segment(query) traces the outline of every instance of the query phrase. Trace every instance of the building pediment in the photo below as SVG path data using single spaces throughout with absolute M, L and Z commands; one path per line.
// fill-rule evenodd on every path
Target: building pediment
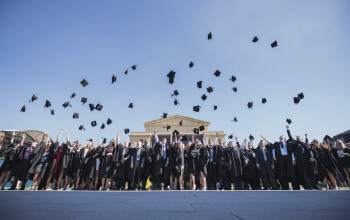
M 202 126 L 208 127 L 210 124 L 210 122 L 204 121 L 197 119 L 180 115 L 173 115 L 171 116 L 166 117 L 168 118 L 163 118 L 150 121 L 144 123 L 145 128 L 147 129 L 147 127 L 160 126 L 168 126 L 166 125 L 173 126 L 179 126 L 179 122 L 182 121 L 182 126 L 187 126 L 198 127 L 204 125 Z

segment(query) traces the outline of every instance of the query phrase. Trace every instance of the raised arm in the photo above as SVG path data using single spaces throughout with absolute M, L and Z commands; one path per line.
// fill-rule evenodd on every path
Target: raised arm
M 154 131 L 155 135 L 155 139 L 156 143 L 159 143 L 159 139 L 157 135 L 157 133 L 158 132 Z
M 194 135 L 192 135 L 192 144 L 194 144 Z
M 209 142 L 209 135 L 207 132 L 204 137 L 204 134 L 203 137 L 204 139 L 203 140 L 204 146 L 208 146 Z
M 11 146 L 12 145 L 14 141 L 15 133 L 15 131 L 13 131 L 11 140 L 10 141 Z
M 269 140 L 262 135 L 260 135 L 261 138 L 265 140 L 268 145 L 272 144 L 271 143 Z
M 67 137 L 67 145 L 70 141 L 69 134 L 69 132 L 66 128 L 65 130 Z
M 286 125 L 287 131 L 288 136 L 290 140 L 294 140 L 289 129 L 289 125 Z
M 21 148 L 23 146 L 25 138 L 26 138 L 26 134 L 24 133 L 23 132 L 22 137 L 20 144 Z
M 171 133 L 170 136 L 170 146 L 172 146 L 173 141 L 172 138 L 173 140 L 172 136 L 173 138 L 173 133 Z
M 120 142 L 120 132 L 118 129 L 117 134 L 117 139 L 116 140 L 118 146 Z
M 236 143 L 239 149 L 241 149 L 241 147 L 238 141 L 238 137 L 235 136 Z
M 217 132 L 216 135 L 214 139 L 214 146 L 218 145 L 217 144 L 218 134 Z
M 305 143 L 308 144 L 308 134 L 305 134 Z
M 62 128 L 59 133 L 57 138 L 56 143 L 58 143 L 62 132 L 63 130 Z

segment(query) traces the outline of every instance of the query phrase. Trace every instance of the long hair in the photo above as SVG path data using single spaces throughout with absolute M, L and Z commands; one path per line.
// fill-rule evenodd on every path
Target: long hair
M 344 150 L 346 148 L 343 142 L 344 141 L 338 140 L 337 140 L 335 145 L 337 150 Z

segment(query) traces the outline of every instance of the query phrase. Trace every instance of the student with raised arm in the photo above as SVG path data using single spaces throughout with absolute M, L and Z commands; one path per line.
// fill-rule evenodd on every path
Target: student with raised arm
M 164 185 L 167 185 L 168 177 L 168 171 L 167 167 L 169 163 L 169 158 L 167 154 L 167 146 L 166 148 L 167 139 L 165 138 L 161 141 L 160 142 L 156 131 L 155 134 L 155 141 L 156 143 L 154 149 L 155 159 L 155 165 L 156 173 L 155 171 L 156 177 L 156 185 L 158 190 L 163 189 L 164 189 Z
M 256 190 L 259 189 L 258 177 L 256 165 L 255 154 L 255 150 L 253 147 L 253 143 L 251 139 L 247 144 L 247 139 L 245 139 L 243 143 L 243 146 L 240 147 L 244 160 L 243 164 L 244 168 L 244 177 L 243 175 L 244 183 L 244 189 L 249 191 L 249 186 L 252 190 Z M 235 138 L 238 146 L 239 146 L 238 138 L 236 136 Z
M 2 149 L 5 157 L 5 160 L 0 169 L 1 170 L 0 174 L 1 172 L 0 182 L 1 190 L 4 190 L 5 185 L 6 185 L 10 178 L 12 172 L 15 168 L 17 164 L 18 160 L 16 158 L 17 153 L 16 152 L 19 147 L 20 147 L 20 143 L 15 146 L 14 142 L 14 138 L 16 134 L 14 130 L 10 141 L 10 144 L 6 150 Z M 23 143 L 22 140 L 21 143 Z
M 112 139 L 110 141 L 108 146 L 104 148 L 104 150 L 102 154 L 102 164 L 101 173 L 102 181 L 101 186 L 102 186 L 101 190 L 104 191 L 108 189 L 108 185 L 111 177 L 112 177 L 114 168 L 113 156 L 113 152 L 116 147 L 116 142 Z
M 127 140 L 124 145 L 119 144 L 118 150 L 116 151 L 119 151 L 115 153 L 116 158 L 115 171 L 115 176 L 116 182 L 115 189 L 118 190 L 125 190 L 125 186 L 128 174 L 128 172 L 130 168 L 130 160 L 131 156 L 130 154 L 131 152 L 129 146 L 130 144 Z M 118 131 L 117 143 L 120 143 L 120 134 Z
M 150 140 L 145 140 L 145 141 L 142 147 L 144 149 L 143 154 L 142 156 L 143 160 L 141 164 L 141 174 L 142 190 L 146 190 L 146 187 L 147 179 L 150 177 L 152 169 L 152 163 L 153 149 L 150 144 Z
M 207 167 L 207 176 L 206 180 L 207 184 L 207 189 L 210 190 L 215 190 L 218 181 L 217 178 L 217 135 L 215 136 L 214 141 L 214 142 L 211 140 L 209 140 L 209 134 L 204 132 L 203 137 L 205 137 L 203 142 L 209 153 L 209 159 Z

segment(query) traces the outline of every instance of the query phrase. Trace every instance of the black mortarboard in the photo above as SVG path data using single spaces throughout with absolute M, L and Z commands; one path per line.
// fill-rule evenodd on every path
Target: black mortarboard
M 292 121 L 291 119 L 287 119 L 286 121 L 289 125 L 293 122 Z
M 167 76 L 169 79 L 169 84 L 173 84 L 174 82 L 174 80 L 176 72 L 172 71 L 170 71 Z
M 262 102 L 264 105 L 267 101 L 266 98 L 262 98 Z
M 166 127 L 167 131 L 172 127 L 168 125 Z
M 107 124 L 108 125 L 110 125 L 112 122 L 113 121 L 109 118 L 108 117 Z
M 95 108 L 94 104 L 90 103 L 89 106 L 89 107 L 92 112 Z
M 107 138 L 103 138 L 103 142 L 101 143 L 106 144 L 107 140 Z
M 92 121 L 91 124 L 92 128 L 93 127 L 97 125 L 97 122 L 96 121 Z
M 183 121 L 181 120 L 179 123 L 180 127 L 181 126 L 183 125 Z
M 129 69 L 125 70 L 124 74 L 127 75 L 128 71 L 128 70 Z
M 216 70 L 214 74 L 216 77 L 219 77 L 221 73 L 219 70 Z
M 83 87 L 86 87 L 89 83 L 84 79 L 80 82 Z
M 207 90 L 208 94 L 209 93 L 213 92 L 213 87 L 208 87 Z
M 167 113 L 162 112 L 164 113 L 163 114 L 162 118 L 165 118 L 163 119 L 167 118 Z
M 51 109 L 51 115 L 54 115 L 54 111 L 55 110 Z
M 247 106 L 249 107 L 247 108 L 252 108 L 253 106 L 253 102 L 248 102 Z
M 293 100 L 294 98 L 294 103 L 297 104 L 300 102 L 300 98 L 298 97 L 294 97 Z
M 176 105 L 180 104 L 178 100 L 176 98 L 174 101 L 174 105 Z
M 136 70 L 137 65 L 134 65 L 130 67 L 133 68 L 131 69 Z
M 105 128 L 105 124 L 104 123 L 101 125 L 101 129 L 104 129 Z
M 30 101 L 28 102 L 35 102 L 33 101 L 37 100 L 37 95 L 36 97 L 34 93 Z
M 189 66 L 191 69 L 194 65 L 195 64 L 191 61 L 189 65 Z
M 193 106 L 193 111 L 198 112 L 200 111 L 200 106 L 198 104 L 197 106 Z
M 214 105 L 214 109 L 212 110 L 217 110 L 218 106 Z
M 231 121 L 238 122 L 237 118 L 235 116 L 234 119 Z
M 194 128 L 194 132 L 195 134 L 199 134 L 199 129 L 198 128 Z
M 236 77 L 232 75 L 230 79 L 233 83 L 234 82 L 236 81 Z
M 204 102 L 207 98 L 207 97 L 204 93 L 201 98 Z
M 237 90 L 237 87 L 233 87 L 232 89 L 236 94 Z
M 272 48 L 276 47 L 278 45 L 277 42 L 278 41 L 274 41 L 271 45 Z
M 186 136 L 182 136 L 181 141 L 186 141 L 187 140 L 187 136 L 185 135 Z
M 115 81 L 116 83 L 117 78 L 114 74 L 112 77 L 112 85 Z
M 172 132 L 175 137 L 175 133 L 178 138 L 180 133 L 176 130 L 175 130 Z
M 65 109 L 66 108 L 69 106 L 71 107 L 72 106 L 68 103 L 70 102 L 66 102 L 62 105 Z
M 202 81 L 198 81 L 197 84 L 197 88 L 202 88 Z
M 128 107 L 129 108 L 133 108 L 133 103 L 130 103 Z
M 201 131 L 205 130 L 205 127 L 203 125 L 199 127 L 200 132 Z
M 250 140 L 254 140 L 254 136 L 250 135 L 249 138 Z
M 212 39 L 212 35 L 211 31 L 208 35 L 208 40 L 211 40 Z
M 331 137 L 329 135 L 325 135 L 325 138 L 324 136 L 323 140 L 327 140 L 327 139 L 331 140 Z
M 229 139 L 233 139 L 233 134 L 232 134 L 228 136 Z
M 73 98 L 77 95 L 73 92 L 70 98 Z
M 99 104 L 97 104 L 95 108 L 96 110 L 101 111 L 103 107 L 103 105 Z
M 258 37 L 255 36 L 252 41 L 253 43 L 254 41 L 254 43 L 258 41 Z
M 85 130 L 84 126 L 82 125 L 80 125 L 79 128 L 79 130 Z
M 48 100 L 46 100 L 45 105 L 44 107 L 47 108 L 51 106 L 51 102 Z
M 298 96 L 301 100 L 302 99 L 304 98 L 304 94 L 303 93 L 299 93 Z
M 79 114 L 78 113 L 74 113 L 73 115 L 73 119 L 78 119 L 79 118 Z
M 25 105 L 21 108 L 21 112 L 25 112 L 26 110 L 26 106 Z
M 127 134 L 131 131 L 127 128 L 125 130 L 124 128 L 124 133 Z
M 84 105 L 87 101 L 87 98 L 83 97 L 82 96 L 81 101 Z
M 174 96 L 176 96 L 180 95 L 179 94 L 178 90 L 174 90 L 174 92 L 172 96 L 176 95 Z

